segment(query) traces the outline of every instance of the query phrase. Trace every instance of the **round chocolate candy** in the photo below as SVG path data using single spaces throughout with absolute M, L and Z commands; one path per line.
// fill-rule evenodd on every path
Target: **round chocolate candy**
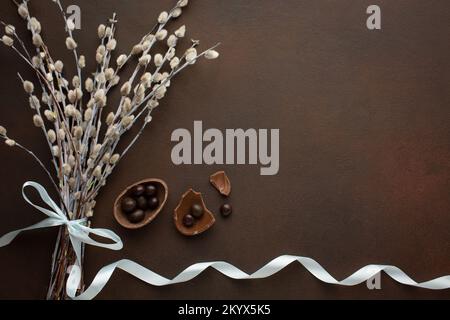
M 199 219 L 203 216 L 204 212 L 204 211 L 203 207 L 199 204 L 193 204 L 191 208 L 191 214 L 194 218 Z
M 231 215 L 232 211 L 232 206 L 229 204 L 223 204 L 220 209 L 220 211 L 223 217 L 227 217 Z
M 195 220 L 195 219 L 192 215 L 188 214 L 186 214 L 183 218 L 183 224 L 186 228 L 190 228 L 194 226 Z
M 137 198 L 136 203 L 137 201 L 137 207 L 142 210 L 146 210 L 148 207 L 148 203 L 147 199 L 143 196 L 139 196 L 141 197 Z
M 136 201 L 128 196 L 121 201 L 121 206 L 122 210 L 126 213 L 130 213 L 134 211 L 136 209 L 137 205 Z
M 157 197 L 151 197 L 150 199 L 149 197 L 147 204 L 149 209 L 153 210 L 158 208 L 159 204 L 159 201 Z
M 139 197 L 143 195 L 145 191 L 145 189 L 143 185 L 138 185 L 134 187 L 131 192 L 134 197 Z
M 155 185 L 153 184 L 149 184 L 145 186 L 145 195 L 148 197 L 152 197 L 156 196 L 157 192 L 157 189 Z
M 144 220 L 145 216 L 145 214 L 143 210 L 139 210 L 139 209 L 135 211 L 128 215 L 128 220 L 132 223 L 138 223 Z

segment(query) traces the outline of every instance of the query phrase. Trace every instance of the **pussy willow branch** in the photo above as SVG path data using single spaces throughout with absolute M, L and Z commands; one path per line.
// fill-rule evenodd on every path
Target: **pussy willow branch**
M 14 29 L 13 35 L 14 34 L 15 39 L 19 42 L 24 52 L 30 61 L 31 61 L 31 56 L 23 41 Z M 38 76 L 37 76 L 40 86 L 43 92 L 43 93 L 47 95 L 47 91 L 40 77 Z M 52 154 L 52 161 L 56 170 L 56 162 L 54 157 Z M 5 27 L 9 26 L 3 21 L 0 21 L 1 24 Z
M 25 53 L 30 60 L 31 58 L 31 56 L 29 52 L 24 43 L 18 35 L 15 30 L 14 30 L 13 34 L 15 38 L 20 44 Z M 2 24 L 5 28 L 9 25 L 6 23 L 2 20 L 0 20 L 0 24 Z
M 71 29 L 69 28 L 68 21 L 67 17 L 63 8 L 62 7 L 60 0 L 54 0 L 54 1 L 57 5 L 60 11 L 65 23 L 67 32 L 70 37 L 73 38 L 73 34 Z M 82 83 L 82 76 L 81 69 L 79 65 L 79 56 L 76 47 L 73 51 L 72 49 L 74 56 L 75 60 L 75 64 L 77 68 L 78 76 L 80 80 L 80 83 Z M 82 111 L 82 99 L 80 99 L 80 108 Z
M 133 86 L 134 81 L 141 67 L 138 63 L 130 79 L 129 80 L 130 85 Z M 119 116 L 121 112 L 122 107 L 126 97 L 122 97 L 114 118 L 115 122 Z M 166 25 L 170 19 L 169 18 L 166 22 L 157 24 L 155 26 L 153 29 L 155 30 L 155 34 L 159 31 L 161 31 Z M 143 51 L 143 55 L 148 53 L 153 47 L 156 42 L 156 39 L 152 39 L 149 46 L 146 50 Z M 173 12 L 177 7 L 176 5 L 170 12 L 169 17 L 171 17 L 173 13 Z M 150 33 L 145 36 L 152 34 Z M 131 56 L 131 52 L 130 55 L 128 56 Z M 141 43 L 143 42 L 142 40 Z
M 179 73 L 192 64 L 188 62 L 187 62 L 180 67 L 174 70 L 170 75 L 164 82 L 165 83 L 166 83 L 176 76 Z M 147 95 L 138 107 L 142 105 L 152 98 L 158 88 L 162 87 L 161 83 L 157 88 Z M 208 51 L 213 50 L 220 46 L 220 43 L 217 43 L 217 44 L 198 55 L 195 59 L 196 60 L 204 56 Z M 137 120 L 137 116 L 136 119 L 134 120 Z
M 91 140 L 89 149 L 92 149 L 98 142 L 99 137 L 102 123 L 102 119 L 101 119 L 103 107 L 100 107 L 98 103 L 95 103 L 93 107 L 93 114 L 88 124 L 86 129 L 86 133 L 84 137 L 83 144 L 87 145 L 90 139 Z M 95 92 L 100 89 L 106 89 L 106 83 L 100 83 L 97 81 L 97 77 L 100 73 L 104 73 L 109 64 L 111 56 L 111 52 L 108 49 L 102 59 L 103 60 L 99 63 L 97 71 L 94 77 L 94 89 L 91 94 L 91 99 L 93 99 Z M 104 35 L 101 40 L 101 45 L 105 46 L 110 40 L 114 38 L 116 27 L 115 29 L 116 18 L 116 14 L 115 12 L 110 20 L 110 25 L 111 31 L 108 35 Z M 81 156 L 81 162 L 82 160 L 86 166 L 88 162 L 84 160 L 88 155 L 88 147 L 85 151 Z M 95 138 L 91 139 L 90 137 L 91 133 L 95 127 Z M 78 182 L 77 190 L 81 191 L 82 185 Z M 83 191 L 82 196 L 82 203 L 84 200 L 85 194 Z M 89 185 L 89 180 L 88 182 L 84 185 Z M 87 172 L 88 168 L 85 168 Z M 114 80 L 115 74 L 113 78 Z
M 55 104 L 60 108 L 60 107 L 52 89 L 48 81 L 44 75 L 42 75 L 40 70 L 33 66 L 33 64 L 29 61 L 27 59 L 16 47 L 12 46 L 11 47 L 28 65 L 34 70 L 35 70 L 39 77 L 41 77 L 43 81 L 47 86 L 53 98 Z M 61 155 L 58 157 L 59 163 L 59 168 L 57 169 L 58 173 L 58 178 L 59 176 L 62 180 L 64 176 L 62 170 L 63 163 Z M 69 132 L 66 127 L 66 134 L 68 135 L 68 139 L 73 145 L 73 139 L 72 141 L 70 130 Z
M 58 116 L 64 119 L 64 115 L 62 114 L 61 109 L 57 100 L 54 94 L 55 90 L 52 83 L 51 85 L 47 80 L 45 76 L 41 74 L 38 70 L 33 64 L 31 60 L 26 62 L 37 72 L 40 83 L 44 82 L 53 98 L 54 102 L 56 106 L 59 110 L 59 112 L 56 112 Z M 58 146 L 61 153 L 58 158 L 60 166 L 59 168 L 55 165 L 58 176 L 61 182 L 60 184 L 62 189 L 64 184 L 62 181 L 64 177 L 61 170 L 63 159 L 61 158 L 65 155 L 62 154 L 63 150 L 61 142 L 58 137 Z M 26 18 L 28 23 L 30 27 L 30 32 L 34 37 L 35 32 L 31 25 L 31 19 L 29 14 Z M 45 46 L 45 44 L 42 45 L 47 58 L 49 56 L 48 51 Z M 54 155 L 50 144 L 50 151 L 52 155 L 54 161 L 56 164 L 56 156 Z M 43 64 L 40 65 L 41 71 L 45 73 L 46 71 L 44 68 Z M 27 1 L 24 0 L 22 3 L 28 10 Z M 39 48 L 35 48 L 37 53 L 39 56 L 41 52 Z M 40 117 L 42 117 L 38 108 L 37 112 Z M 15 0 L 14 2 L 18 7 L 19 5 Z M 46 130 L 44 130 L 44 135 L 47 135 Z M 20 56 L 24 59 L 27 60 L 23 55 Z M 43 91 L 46 92 L 45 88 L 43 86 Z M 56 130 L 60 129 L 57 126 Z M 18 52 L 18 50 L 15 51 Z
M 42 126 L 42 130 L 46 139 L 50 151 L 52 150 L 50 141 L 49 140 L 47 134 L 47 130 L 45 124 Z M 56 171 L 58 174 L 58 167 L 54 156 L 52 153 L 52 161 L 54 165 Z M 40 109 L 38 106 L 35 106 L 36 113 L 40 116 L 41 116 Z M 22 76 L 18 72 L 18 76 L 22 83 L 23 85 L 24 81 L 24 80 Z M 30 99 L 32 95 L 30 93 L 29 95 Z
M 32 36 L 32 38 L 36 34 L 35 30 L 31 27 L 31 19 L 30 15 L 27 15 L 26 19 L 28 24 L 30 27 L 30 32 Z M 46 54 L 45 58 L 47 59 L 50 55 L 48 50 L 44 42 L 41 47 Z M 50 84 L 49 81 L 45 81 L 45 82 L 51 93 L 55 92 L 53 84 Z M 28 4 L 29 0 L 23 0 L 22 3 L 27 9 L 29 12 Z M 41 71 L 45 73 L 47 72 L 43 64 L 40 64 Z M 41 52 L 40 48 L 36 47 L 36 54 L 39 56 Z M 18 7 L 19 5 L 15 0 L 14 2 Z M 55 103 L 59 106 L 58 102 L 56 100 Z M 59 116 L 63 117 L 63 114 Z M 30 61 L 31 63 L 31 59 L 30 57 Z
M 76 166 L 81 175 L 81 163 L 79 158 L 76 152 L 76 150 L 70 130 L 70 126 L 68 122 L 60 105 L 58 100 L 54 94 L 55 90 L 53 83 L 51 83 L 44 77 L 44 81 L 48 88 L 52 96 L 58 112 L 57 113 L 58 116 L 65 125 L 60 127 L 65 130 L 68 142 L 71 146 L 75 156 L 76 162 Z M 58 137 L 57 141 L 60 152 L 59 159 L 60 161 L 60 170 L 64 161 L 67 160 L 68 154 L 68 150 L 66 145 L 62 143 Z M 42 47 L 48 65 L 54 62 L 45 43 L 43 43 L 41 47 Z M 27 21 L 30 26 L 30 31 L 33 37 L 35 35 L 35 31 L 31 26 L 31 20 L 30 15 L 27 15 Z M 61 169 L 59 175 L 62 182 L 63 186 L 67 186 L 66 177 L 62 173 Z M 80 69 L 78 65 L 78 55 L 76 52 L 75 54 L 77 70 L 79 70 L 79 78 L 81 82 L 81 73 Z M 70 35 L 71 35 L 71 31 L 67 25 L 67 20 L 64 11 L 62 11 L 63 16 L 65 20 L 66 25 Z M 29 9 L 27 5 L 28 0 L 24 0 L 23 3 L 28 11 Z M 55 122 L 56 130 L 58 130 L 60 126 L 57 122 Z M 38 56 L 41 53 L 40 48 L 36 48 Z M 46 72 L 43 64 L 41 64 L 42 72 Z M 62 99 L 63 104 L 65 107 L 65 99 Z M 60 91 L 61 95 L 64 95 L 61 89 Z M 59 0 L 57 0 L 60 7 L 61 7 Z
M 115 72 L 114 76 L 118 75 L 119 71 L 124 67 L 131 58 L 132 56 L 131 49 L 130 51 L 126 58 L 125 63 L 117 68 Z M 159 29 L 160 23 L 156 23 L 153 27 L 142 39 L 145 39 L 149 36 L 154 33 Z M 179 6 L 178 1 L 177 4 L 168 12 L 171 18 L 175 9 L 179 8 Z M 111 86 L 109 86 L 106 92 L 108 92 L 111 88 Z M 168 21 L 165 24 L 164 22 L 164 26 L 166 25 Z M 140 43 L 144 42 L 141 39 L 141 41 Z
M 93 123 L 97 124 L 95 128 L 96 132 L 95 139 L 92 139 L 91 143 L 91 147 L 97 144 L 101 128 L 102 123 L 101 118 L 103 108 L 100 108 L 96 103 L 93 108 L 93 115 L 88 127 L 87 132 L 84 138 L 84 143 L 88 142 L 91 131 L 92 131 Z M 102 45 L 105 45 L 114 37 L 115 31 L 116 13 L 114 13 L 110 23 L 111 33 L 108 37 L 104 36 L 101 41 Z M 99 67 L 99 71 L 97 71 L 96 76 L 100 73 L 104 73 L 105 70 L 109 64 L 111 54 L 108 50 L 100 63 Z M 94 88 L 99 89 L 106 89 L 106 83 L 102 84 L 104 86 L 100 87 L 97 81 L 96 77 L 94 77 Z M 87 155 L 87 149 L 86 153 L 82 155 L 82 161 Z M 92 99 L 96 90 L 94 90 L 91 95 L 91 99 Z
M 24 43 L 17 33 L 16 33 L 14 29 L 14 36 L 21 46 L 27 56 L 28 60 L 31 61 L 31 56 L 26 47 Z M 37 79 L 38 78 L 40 85 L 44 93 L 46 93 L 46 90 L 43 83 L 41 79 L 38 75 Z M 57 164 L 55 158 L 52 153 L 52 162 L 55 168 L 56 172 L 58 172 L 58 169 Z M 34 106 L 39 116 L 41 116 L 39 108 L 39 106 Z M 51 151 L 51 145 L 48 140 L 48 138 L 45 131 L 44 134 L 46 136 L 47 140 L 50 151 Z M 1 24 L 6 27 L 8 25 L 2 21 L 1 20 Z M 18 75 L 22 82 L 23 83 L 24 81 L 20 74 L 18 74 Z M 44 132 L 46 127 L 43 127 Z M 31 97 L 31 93 L 29 96 Z

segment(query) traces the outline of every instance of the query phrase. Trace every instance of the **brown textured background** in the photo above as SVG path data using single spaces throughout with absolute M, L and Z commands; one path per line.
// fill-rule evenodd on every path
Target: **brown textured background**
M 193 262 L 225 259 L 248 271 L 254 271 L 272 258 L 285 253 L 312 256 L 340 280 L 367 263 L 395 264 L 420 281 L 450 273 L 450 111 L 450 23 L 450 3 L 446 0 L 376 1 L 382 8 L 382 31 L 370 32 L 365 27 L 366 9 L 373 1 L 348 0 L 342 1 L 196 0 L 173 26 L 187 24 L 190 37 L 200 38 L 205 46 L 221 41 L 221 60 L 214 62 L 202 62 L 179 77 L 155 117 L 154 123 L 112 177 L 99 199 L 94 226 L 114 229 L 126 243 L 123 251 L 116 252 L 88 247 L 86 265 L 88 281 L 104 265 L 121 258 L 130 258 L 171 278 Z M 203 192 L 208 206 L 217 212 L 222 199 L 209 185 L 207 176 L 220 167 L 172 165 L 170 135 L 175 128 L 192 128 L 193 120 L 203 120 L 206 128 L 281 128 L 280 174 L 272 177 L 261 177 L 256 166 L 226 166 L 233 184 L 232 203 L 236 211 L 230 220 L 220 218 L 210 232 L 189 240 L 178 234 L 172 223 L 172 212 L 181 194 L 191 186 Z M 99 298 L 167 299 L 265 298 L 272 299 L 331 298 L 449 298 L 449 291 L 436 292 L 405 287 L 383 277 L 381 291 L 369 291 L 365 285 L 349 288 L 326 285 L 316 280 L 298 265 L 292 265 L 271 279 L 254 281 L 233 281 L 211 271 L 186 284 L 160 288 L 148 286 L 121 272 L 116 273 Z M 0 249 L 0 298 L 44 298 L 56 229 L 24 233 L 10 246 Z M 82 53 L 86 54 L 91 67 L 97 41 L 94 30 L 116 9 L 119 19 L 119 52 L 128 50 L 153 24 L 158 12 L 171 7 L 174 1 L 113 0 L 64 2 L 82 7 L 82 30 L 76 32 Z M 21 199 L 20 188 L 24 181 L 31 179 L 46 184 L 46 178 L 28 156 L 1 146 L 0 235 L 44 218 Z M 0 119 L 14 137 L 30 146 L 47 160 L 48 156 L 43 137 L 31 125 L 31 112 L 15 74 L 19 70 L 28 78 L 33 76 L 19 60 L 3 46 L 0 50 Z M 167 180 L 171 191 L 167 207 L 155 222 L 140 231 L 127 231 L 116 225 L 111 212 L 113 199 L 126 185 L 146 177 L 159 177 Z M 64 48 L 64 32 L 59 14 L 50 2 L 32 1 L 31 8 L 42 21 L 45 36 L 55 55 L 67 61 L 71 58 Z M 24 29 L 11 2 L 1 1 L 0 17 Z

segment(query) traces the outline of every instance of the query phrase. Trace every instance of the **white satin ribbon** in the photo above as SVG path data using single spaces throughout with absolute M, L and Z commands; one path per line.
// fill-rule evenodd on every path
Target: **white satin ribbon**
M 119 236 L 110 230 L 104 229 L 95 229 L 85 226 L 86 219 L 74 220 L 69 220 L 60 208 L 50 197 L 43 186 L 35 182 L 26 182 L 22 188 L 22 195 L 27 202 L 39 211 L 48 216 L 48 218 L 38 223 L 28 227 L 10 232 L 0 238 L 0 248 L 8 245 L 22 232 L 32 230 L 66 225 L 68 230 L 71 242 L 77 257 L 77 263 L 81 265 L 81 253 L 82 243 L 109 249 L 114 250 L 120 250 L 123 248 L 123 244 Z M 47 209 L 34 204 L 25 194 L 25 190 L 27 187 L 31 187 L 38 191 L 41 198 L 52 210 Z M 102 237 L 106 239 L 110 239 L 114 243 L 102 243 L 94 240 L 88 235 L 93 234 Z
M 263 279 L 272 276 L 294 262 L 298 262 L 314 276 L 321 281 L 326 283 L 345 286 L 354 286 L 364 282 L 383 271 L 394 280 L 404 285 L 435 290 L 450 289 L 450 275 L 437 278 L 424 282 L 418 283 L 397 267 L 389 265 L 369 265 L 360 269 L 342 281 L 338 281 L 332 276 L 316 261 L 307 257 L 285 255 L 275 258 L 256 272 L 249 274 L 226 262 L 220 261 L 213 262 L 197 263 L 189 267 L 172 279 L 168 279 L 130 260 L 124 259 L 108 265 L 100 269 L 89 287 L 79 295 L 76 295 L 81 279 L 80 257 L 82 243 L 115 250 L 121 250 L 123 245 L 119 236 L 107 229 L 94 229 L 84 226 L 85 219 L 72 221 L 68 220 L 62 211 L 51 199 L 43 187 L 35 182 L 26 182 L 23 187 L 22 194 L 26 201 L 34 207 L 50 217 L 41 222 L 29 227 L 11 232 L 0 238 L 0 248 L 12 242 L 17 235 L 23 231 L 57 226 L 66 225 L 69 231 L 71 241 L 77 255 L 77 264 L 72 267 L 66 285 L 67 295 L 74 300 L 89 300 L 94 298 L 100 293 L 111 277 L 116 269 L 120 269 L 141 280 L 151 285 L 158 286 L 165 286 L 189 281 L 198 276 L 204 271 L 210 267 L 230 278 L 238 280 Z M 28 186 L 35 188 L 39 193 L 43 201 L 51 207 L 53 211 L 43 208 L 32 203 L 25 194 L 24 189 Z M 90 238 L 89 233 L 95 234 L 114 241 L 113 244 L 100 243 Z
M 332 276 L 317 262 L 311 258 L 298 256 L 284 255 L 272 260 L 256 272 L 249 274 L 226 262 L 221 261 L 200 263 L 192 265 L 183 271 L 171 280 L 164 277 L 132 261 L 124 259 L 103 267 L 97 274 L 89 287 L 79 296 L 75 296 L 81 277 L 80 267 L 73 267 L 67 282 L 67 292 L 69 297 L 76 300 L 89 300 L 95 298 L 102 290 L 109 280 L 115 270 L 120 269 L 149 284 L 156 286 L 165 286 L 189 281 L 198 276 L 204 271 L 210 267 L 230 278 L 238 280 L 246 280 L 267 278 L 277 273 L 292 263 L 297 261 L 304 267 L 315 277 L 323 282 L 336 285 L 349 286 L 354 286 L 365 282 L 382 271 L 383 271 L 394 280 L 402 284 L 416 287 L 437 290 L 446 289 L 450 289 L 450 275 L 445 276 L 421 283 L 417 283 L 401 270 L 397 267 L 389 265 L 369 265 L 360 269 L 342 281 L 338 281 Z

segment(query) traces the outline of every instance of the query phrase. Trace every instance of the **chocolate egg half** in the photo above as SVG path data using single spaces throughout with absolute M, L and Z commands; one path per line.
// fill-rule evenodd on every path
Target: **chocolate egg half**
M 114 205 L 114 216 L 118 223 L 124 227 L 130 229 L 138 229 L 148 224 L 153 221 L 165 206 L 168 196 L 168 189 L 167 185 L 163 180 L 157 179 L 145 179 L 147 180 L 140 181 L 127 187 L 117 198 Z M 146 188 L 152 184 L 153 196 L 149 197 L 146 196 Z

